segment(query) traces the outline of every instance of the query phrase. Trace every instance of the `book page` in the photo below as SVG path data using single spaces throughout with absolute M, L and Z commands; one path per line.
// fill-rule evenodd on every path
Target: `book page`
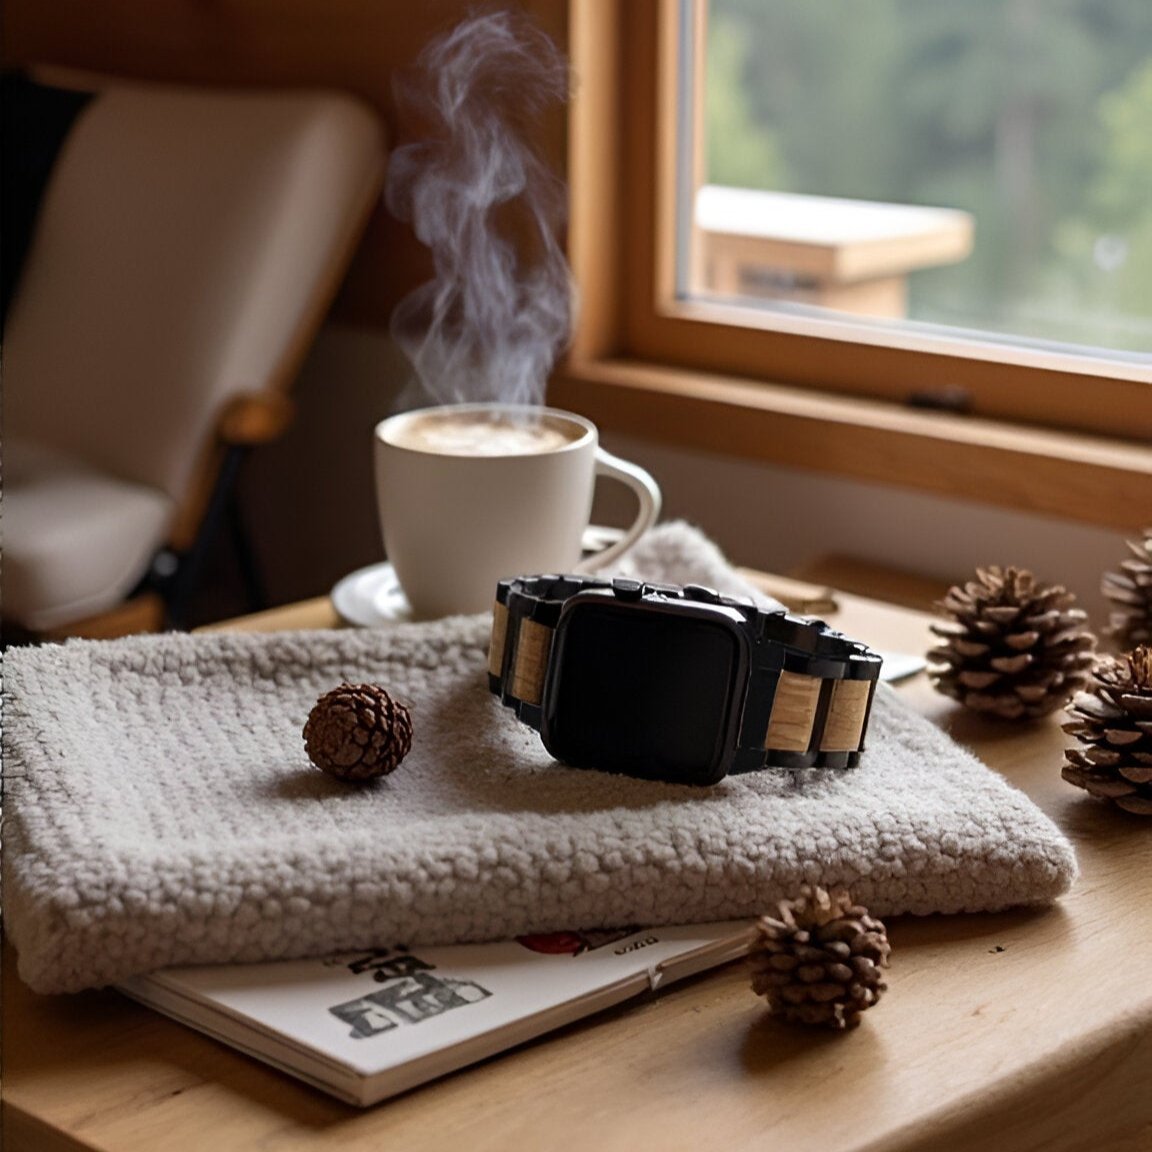
M 368 950 L 314 960 L 172 969 L 124 983 L 125 992 L 149 1000 L 149 986 L 178 995 L 181 1016 L 194 1025 L 201 1016 L 206 1025 L 221 1014 L 314 1052 L 361 1076 L 369 1077 L 495 1033 L 503 1034 L 492 1052 L 659 984 L 733 958 L 747 950 L 748 923 L 739 921 L 691 926 L 545 934 L 503 943 Z

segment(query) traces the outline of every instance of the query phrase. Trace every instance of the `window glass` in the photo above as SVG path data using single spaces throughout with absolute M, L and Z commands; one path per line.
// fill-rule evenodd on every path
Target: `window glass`
M 685 0 L 685 64 L 680 211 L 679 291 L 689 296 L 731 300 L 781 316 L 849 319 L 866 324 L 1141 362 L 1152 354 L 1152 2 L 1137 0 L 711 0 L 699 7 Z

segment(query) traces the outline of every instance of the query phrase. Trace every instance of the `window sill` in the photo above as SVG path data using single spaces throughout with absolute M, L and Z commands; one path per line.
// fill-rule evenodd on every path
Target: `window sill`
M 661 366 L 637 360 L 573 360 L 561 366 L 550 384 L 549 402 L 583 413 L 604 429 L 672 445 L 899 486 L 1131 532 L 1152 521 L 1152 449 L 1139 443 L 996 422 L 988 419 L 909 409 L 894 404 Z

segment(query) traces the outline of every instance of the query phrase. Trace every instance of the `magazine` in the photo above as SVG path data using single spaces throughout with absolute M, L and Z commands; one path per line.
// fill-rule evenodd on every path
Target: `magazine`
M 121 991 L 151 1007 L 351 1103 L 367 1106 L 630 998 L 744 955 L 751 939 L 747 920 L 686 926 L 543 934 L 501 943 L 367 950 L 308 960 L 174 968 L 131 979 L 119 985 Z

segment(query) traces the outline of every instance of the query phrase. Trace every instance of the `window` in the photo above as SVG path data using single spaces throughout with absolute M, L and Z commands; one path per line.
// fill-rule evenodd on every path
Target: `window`
M 696 158 L 678 195 L 683 234 L 693 238 L 678 255 L 681 290 L 818 319 L 878 317 L 860 337 L 876 339 L 886 327 L 964 344 L 1003 344 L 1081 363 L 1086 371 L 1148 369 L 1152 358 L 1152 5 L 1121 0 L 977 0 L 964 4 L 919 0 L 707 0 L 686 25 L 682 54 L 696 90 L 682 103 L 680 148 Z
M 736 292 L 707 285 L 702 242 L 709 206 L 696 194 L 711 178 L 689 116 L 707 107 L 698 97 L 708 57 L 691 51 L 737 0 L 571 0 L 571 48 L 578 81 L 570 128 L 571 256 L 583 296 L 581 328 L 552 394 L 611 427 L 679 444 L 926 488 L 947 494 L 1133 529 L 1152 515 L 1152 359 L 1140 349 L 1098 346 L 1089 355 L 1037 334 L 1011 334 L 1011 341 L 941 331 L 942 315 L 915 316 L 924 297 L 919 284 L 906 283 L 903 298 L 914 324 L 812 299 L 816 277 L 809 269 L 782 271 L 769 261 L 737 274 Z M 942 276 L 969 261 L 980 233 L 979 211 L 950 196 L 905 195 L 887 192 L 883 203 L 916 211 L 900 227 L 930 226 L 938 231 L 907 276 Z M 869 202 L 875 189 L 780 182 L 752 193 Z M 891 0 L 891 6 L 946 10 L 1007 5 L 952 5 L 924 0 Z M 748 190 L 747 176 L 713 170 L 718 186 Z M 840 218 L 841 229 L 873 227 L 877 222 Z M 785 0 L 759 0 L 742 8 L 772 10 Z M 793 13 L 826 7 L 788 0 Z M 731 202 L 718 210 L 722 222 L 739 208 Z M 1115 262 L 1106 246 L 1092 258 Z M 1076 6 L 1076 0 L 1060 0 L 1061 12 Z M 882 0 L 850 0 L 863 8 Z

